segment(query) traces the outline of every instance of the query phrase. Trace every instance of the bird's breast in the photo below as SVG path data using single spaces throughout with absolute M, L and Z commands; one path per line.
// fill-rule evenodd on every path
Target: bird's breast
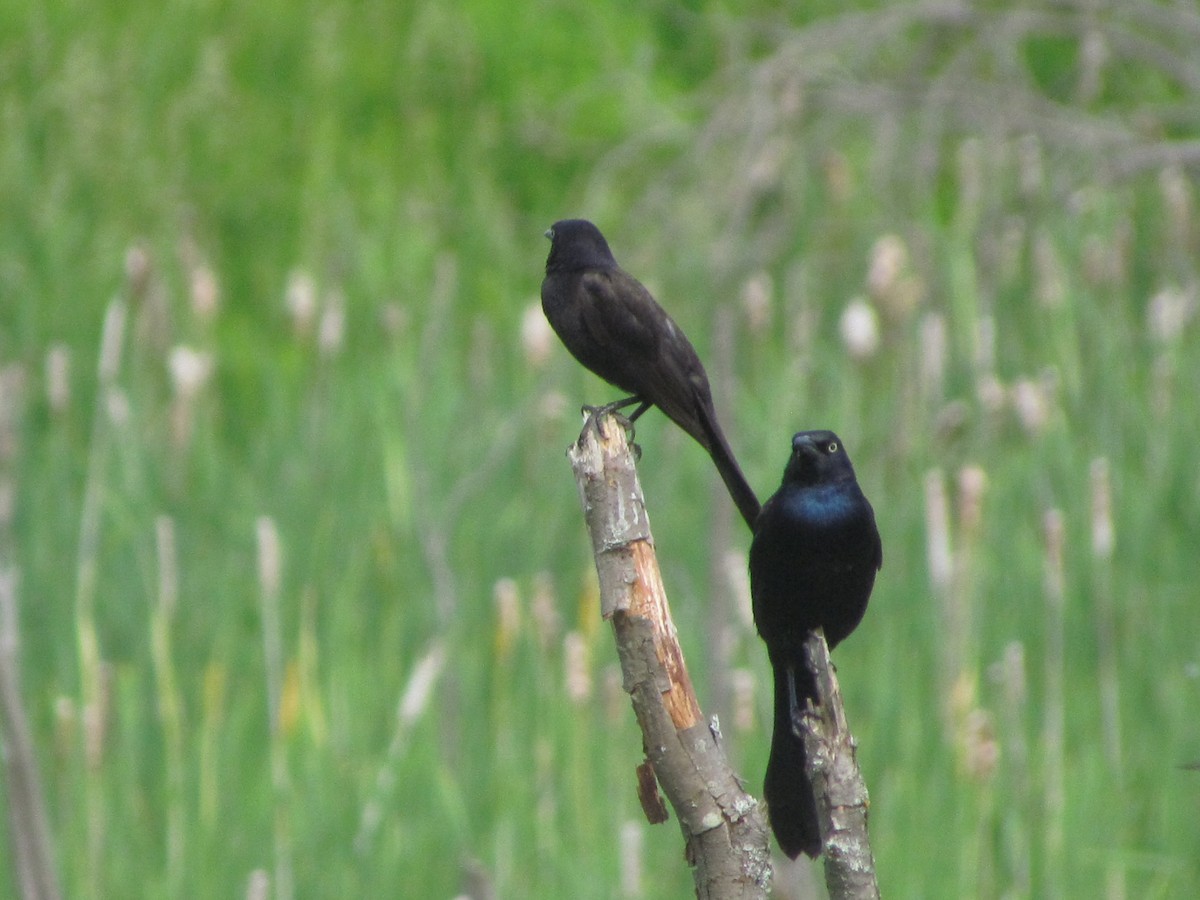
M 862 516 L 864 498 L 855 485 L 848 483 L 838 483 L 805 488 L 790 492 L 783 497 L 784 514 L 787 519 L 816 526 L 829 525 L 857 520 Z

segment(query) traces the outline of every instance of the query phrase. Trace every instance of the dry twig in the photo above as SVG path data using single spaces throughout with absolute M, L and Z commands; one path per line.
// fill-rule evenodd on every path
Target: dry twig
M 592 540 L 600 586 L 602 615 L 612 623 L 625 684 L 644 737 L 646 760 L 661 786 L 681 825 L 698 898 L 765 898 L 771 874 L 765 818 L 758 802 L 744 791 L 719 742 L 719 734 L 705 719 L 693 690 L 671 617 L 656 559 L 643 497 L 623 430 L 610 415 L 589 424 L 568 453 L 579 485 L 586 521 Z M 643 806 L 649 809 L 646 780 L 640 779 Z

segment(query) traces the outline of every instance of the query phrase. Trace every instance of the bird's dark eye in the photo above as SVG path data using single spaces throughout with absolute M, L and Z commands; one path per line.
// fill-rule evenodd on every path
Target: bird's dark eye
M 827 452 L 832 455 L 838 451 L 838 443 L 835 441 L 831 441 L 827 446 Z

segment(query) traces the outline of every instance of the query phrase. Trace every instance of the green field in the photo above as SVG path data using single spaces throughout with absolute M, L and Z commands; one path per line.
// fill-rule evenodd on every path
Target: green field
M 764 499 L 777 487 L 794 430 L 831 427 L 843 436 L 880 523 L 885 561 L 863 626 L 834 656 L 872 801 L 870 834 L 887 898 L 1200 897 L 1200 210 L 1200 15 L 1192 3 L 838 4 L 572 2 L 137 4 L 13 1 L 0 8 L 0 593 L 18 602 L 20 689 L 42 778 L 58 882 L 67 897 L 484 897 L 682 897 L 692 892 L 677 825 L 645 825 L 633 786 L 642 750 L 608 629 L 598 616 L 590 551 L 565 450 L 580 428 L 579 406 L 616 398 L 543 330 L 537 298 L 552 220 L 580 215 L 598 222 L 623 266 L 646 282 L 693 339 L 713 378 L 719 412 L 749 479 Z M 704 452 L 656 411 L 639 420 L 640 470 L 668 592 L 705 712 L 719 714 L 731 758 L 757 793 L 769 742 L 769 667 L 748 615 L 744 531 Z M 0 821 L 0 896 L 19 896 L 11 820 Z M 804 872 L 780 875 L 777 896 L 803 896 Z

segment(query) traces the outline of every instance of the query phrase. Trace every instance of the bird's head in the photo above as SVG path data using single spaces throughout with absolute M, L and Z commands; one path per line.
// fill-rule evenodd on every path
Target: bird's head
M 547 274 L 553 271 L 575 271 L 583 269 L 594 269 L 615 268 L 617 264 L 603 235 L 592 222 L 582 219 L 568 219 L 555 222 L 544 234 L 552 242 L 546 265 Z
M 807 486 L 855 479 L 854 470 L 840 439 L 834 432 L 826 430 L 798 432 L 792 439 L 792 454 L 784 473 L 784 482 Z

